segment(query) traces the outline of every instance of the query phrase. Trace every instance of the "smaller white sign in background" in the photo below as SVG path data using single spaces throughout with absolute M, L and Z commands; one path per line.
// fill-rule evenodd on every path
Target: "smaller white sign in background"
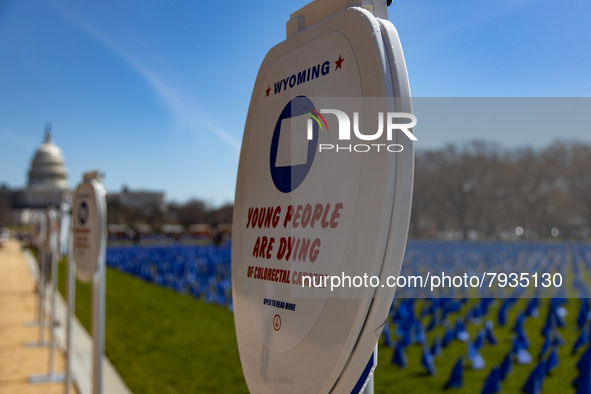
M 97 267 L 97 263 L 105 241 L 106 207 L 105 197 L 106 193 L 102 183 L 94 179 L 85 176 L 85 180 L 77 187 L 74 198 L 72 217 L 72 255 L 76 264 L 76 269 L 78 279 L 84 282 L 90 282 Z

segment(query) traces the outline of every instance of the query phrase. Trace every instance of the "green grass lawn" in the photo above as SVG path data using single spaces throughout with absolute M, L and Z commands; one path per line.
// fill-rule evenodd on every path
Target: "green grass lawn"
M 140 280 L 112 269 L 108 268 L 106 288 L 106 323 L 105 342 L 106 354 L 132 392 L 137 393 L 248 393 L 242 373 L 235 335 L 232 312 L 223 307 L 207 304 L 202 301 Z M 91 322 L 91 285 L 77 282 L 76 314 L 82 325 L 90 332 Z M 65 295 L 65 264 L 60 264 L 59 291 Z
M 445 392 L 460 393 L 479 393 L 482 389 L 486 378 L 490 372 L 491 367 L 498 367 L 511 347 L 512 329 L 517 313 L 524 310 L 526 300 L 519 300 L 508 315 L 508 324 L 504 327 L 495 327 L 495 334 L 498 341 L 496 345 L 485 344 L 481 350 L 486 363 L 486 369 L 482 371 L 474 371 L 465 356 L 467 352 L 467 344 L 454 341 L 434 361 L 437 371 L 437 376 L 429 376 L 421 365 L 421 347 L 417 345 L 410 345 L 406 352 L 409 364 L 405 370 L 391 364 L 393 349 L 384 346 L 381 339 L 378 351 L 378 366 L 375 377 L 375 393 L 407 392 L 422 393 L 442 391 L 443 386 L 447 380 L 458 357 L 464 354 L 464 387 L 460 389 L 450 389 Z M 571 299 L 566 307 L 569 312 L 566 320 L 569 325 L 559 331 L 567 343 L 564 347 L 559 347 L 559 366 L 544 381 L 544 393 L 573 392 L 570 384 L 577 375 L 575 365 L 583 350 L 579 350 L 574 357 L 570 353 L 578 334 L 575 323 L 576 315 L 578 311 L 578 300 Z M 529 351 L 534 360 L 530 365 L 518 365 L 513 362 L 513 370 L 502 384 L 503 393 L 520 393 L 523 385 L 538 361 L 538 355 L 543 343 L 543 337 L 539 334 L 545 322 L 548 300 L 541 300 L 540 316 L 536 318 L 528 318 L 524 324 L 531 343 Z M 483 325 L 467 325 L 472 339 Z M 493 305 L 488 315 L 495 324 L 497 309 L 500 303 Z M 443 337 L 443 330 L 433 330 Z M 431 345 L 434 332 L 428 336 Z M 452 325 L 456 321 L 452 319 Z
M 248 392 L 242 373 L 235 336 L 232 312 L 223 307 L 207 304 L 200 300 L 140 280 L 112 269 L 107 269 L 106 316 L 106 353 L 131 391 L 139 393 L 237 393 Z M 441 391 L 458 356 L 467 352 L 466 344 L 455 341 L 435 361 L 437 376 L 428 376 L 420 364 L 420 346 L 412 345 L 407 348 L 409 366 L 403 370 L 389 363 L 394 351 L 380 343 L 375 381 L 375 393 L 407 392 L 422 393 Z M 491 367 L 499 365 L 511 346 L 512 327 L 518 311 L 524 310 L 525 300 L 520 300 L 510 311 L 507 327 L 494 329 L 499 341 L 497 345 L 484 345 L 482 353 L 487 363 L 485 371 L 473 371 L 468 361 L 464 361 L 464 388 L 448 390 L 455 393 L 480 393 Z M 566 305 L 569 312 L 567 318 L 568 326 L 560 331 L 567 342 L 566 346 L 560 348 L 558 369 L 544 381 L 544 393 L 571 391 L 570 384 L 576 375 L 575 364 L 582 351 L 571 357 L 570 351 L 577 335 L 574 322 L 578 308 L 578 301 L 573 299 Z M 513 371 L 501 386 L 506 393 L 520 392 L 522 386 L 535 365 L 542 340 L 539 333 L 544 322 L 548 300 L 542 300 L 541 316 L 536 319 L 530 318 L 525 322 L 531 345 L 530 352 L 534 358 L 534 363 L 524 366 L 514 364 Z M 84 327 L 90 332 L 91 290 L 90 285 L 77 283 L 76 314 Z M 60 292 L 65 293 L 65 263 L 60 265 Z M 481 325 L 468 325 L 472 338 Z M 489 316 L 496 316 L 498 305 L 492 305 Z M 429 334 L 430 343 L 435 332 Z

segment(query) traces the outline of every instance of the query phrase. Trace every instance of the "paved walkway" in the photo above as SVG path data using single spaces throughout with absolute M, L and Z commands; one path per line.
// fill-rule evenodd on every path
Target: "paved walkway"
M 11 240 L 0 250 L 0 394 L 17 393 L 30 394 L 39 393 L 48 394 L 65 392 L 65 383 L 29 383 L 29 378 L 34 375 L 47 375 L 49 363 L 49 346 L 31 347 L 25 344 L 37 342 L 39 335 L 39 327 L 26 325 L 36 318 L 37 298 L 35 291 L 35 280 L 37 273 L 36 263 L 28 252 L 23 252 L 18 242 Z M 91 394 L 92 339 L 75 319 L 73 330 L 73 356 L 72 371 L 75 387 L 70 393 Z M 62 297 L 58 296 L 56 304 L 56 320 L 58 324 L 56 331 L 58 347 L 55 360 L 55 372 L 62 374 L 65 370 L 64 350 L 66 321 L 66 305 Z M 105 356 L 103 363 L 103 393 L 114 394 L 126 394 L 130 392 Z M 49 329 L 45 333 L 45 339 L 49 339 Z

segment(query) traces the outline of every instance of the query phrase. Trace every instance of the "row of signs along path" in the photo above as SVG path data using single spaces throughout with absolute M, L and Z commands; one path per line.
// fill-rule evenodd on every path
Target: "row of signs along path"
M 10 240 L 4 247 L 0 248 L 0 393 L 4 394 L 13 393 L 39 393 L 48 394 L 64 392 L 64 383 L 49 383 L 41 385 L 30 385 L 29 376 L 46 372 L 49 347 L 25 347 L 25 343 L 37 340 L 38 327 L 27 325 L 34 315 L 36 305 L 35 282 L 27 266 L 25 256 L 18 242 Z M 63 353 L 59 352 L 56 358 L 56 369 L 63 371 L 65 364 Z M 45 337 L 49 337 L 48 329 Z
M 35 284 L 35 277 L 37 273 L 36 263 L 31 253 L 22 251 L 19 243 L 11 239 L 6 246 L 0 249 L 0 394 L 21 393 L 28 394 L 45 393 L 63 393 L 65 388 L 63 383 L 29 384 L 29 376 L 46 372 L 49 347 L 25 347 L 25 343 L 36 341 L 38 332 L 37 327 L 27 325 L 35 314 L 36 303 Z M 69 391 L 75 393 L 88 393 L 92 392 L 91 375 L 92 339 L 75 319 L 73 333 L 74 355 L 73 372 L 76 383 L 75 390 Z M 65 370 L 65 359 L 63 351 L 65 340 L 66 314 L 66 303 L 59 295 L 56 306 L 56 319 L 59 323 L 56 335 L 60 350 L 56 359 L 56 371 L 61 372 Z M 103 359 L 104 378 L 103 386 L 106 393 L 129 394 L 129 390 L 107 358 Z M 49 338 L 49 329 L 44 337 Z

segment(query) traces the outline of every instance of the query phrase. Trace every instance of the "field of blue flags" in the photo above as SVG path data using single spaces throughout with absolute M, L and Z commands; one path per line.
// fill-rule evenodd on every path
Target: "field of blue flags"
M 175 290 L 179 293 L 188 294 L 211 303 L 217 303 L 232 310 L 231 287 L 231 248 L 230 243 L 219 246 L 208 245 L 204 246 L 172 245 L 166 246 L 124 246 L 107 248 L 107 265 L 118 270 L 135 276 L 152 283 Z
M 579 393 L 590 393 L 591 352 L 589 335 L 590 323 L 590 307 L 588 299 L 476 299 L 399 299 L 394 302 L 388 322 L 382 334 L 380 351 L 390 356 L 389 364 L 398 371 L 392 376 L 398 376 L 398 380 L 416 380 L 415 387 L 428 387 L 430 391 L 437 389 L 467 388 L 462 392 L 477 392 L 486 393 L 509 392 L 540 393 L 548 383 L 552 388 Z M 413 370 L 411 374 L 406 373 L 407 368 Z M 433 385 L 425 384 L 431 378 Z
M 423 275 L 444 271 L 450 274 L 493 272 L 562 273 L 560 286 L 554 287 L 551 296 L 530 284 L 526 289 L 497 282 L 492 296 L 480 287 L 473 289 L 439 289 L 435 297 L 426 289 L 413 293 L 412 289 L 398 289 L 380 340 L 378 355 L 380 367 L 376 371 L 376 390 L 383 386 L 418 392 L 446 391 L 472 393 L 522 392 L 526 393 L 557 392 L 591 393 L 591 311 L 588 282 L 591 270 L 591 245 L 580 243 L 478 243 L 409 241 L 402 270 L 404 275 Z M 107 265 L 155 284 L 232 309 L 230 243 L 219 246 L 142 246 L 108 247 Z
M 439 271 L 476 273 L 480 271 L 544 273 L 560 273 L 564 279 L 561 285 L 546 293 L 531 285 L 527 288 L 504 286 L 495 288 L 497 297 L 479 297 L 480 287 L 467 298 L 468 291 L 462 288 L 460 293 L 448 289 L 451 298 L 430 297 L 425 293 L 416 293 L 420 298 L 403 298 L 406 289 L 399 289 L 381 338 L 381 363 L 389 363 L 397 372 L 384 376 L 390 383 L 420 392 L 444 390 L 471 393 L 521 392 L 525 393 L 560 392 L 591 393 L 591 351 L 589 285 L 591 266 L 591 245 L 576 243 L 463 243 L 409 242 L 402 272 L 408 275 Z M 376 373 L 385 374 L 384 367 Z

